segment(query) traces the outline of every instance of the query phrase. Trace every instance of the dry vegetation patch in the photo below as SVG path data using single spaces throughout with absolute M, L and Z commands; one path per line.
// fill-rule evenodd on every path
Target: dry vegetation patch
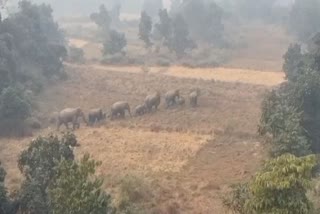
M 90 153 L 94 158 L 103 162 L 103 163 L 99 170 L 102 174 L 107 173 L 118 172 L 127 173 L 131 171 L 137 171 L 143 174 L 150 172 L 179 172 L 182 167 L 186 165 L 189 159 L 195 156 L 202 146 L 204 146 L 207 142 L 208 136 L 189 133 L 163 132 L 155 132 L 138 129 L 118 128 L 110 128 L 100 127 L 102 128 L 88 129 L 83 129 L 77 132 L 78 139 L 81 143 L 81 146 L 77 152 L 79 154 Z

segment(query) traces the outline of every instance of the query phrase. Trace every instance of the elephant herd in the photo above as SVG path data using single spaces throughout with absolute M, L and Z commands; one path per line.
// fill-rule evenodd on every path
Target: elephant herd
M 112 120 L 116 118 L 125 118 L 126 111 L 131 116 L 132 116 L 129 103 L 124 101 L 120 101 L 115 103 L 111 107 L 110 114 L 108 115 L 100 108 L 95 109 L 91 109 L 88 113 L 87 119 L 81 108 L 67 108 L 58 113 L 57 114 L 55 120 L 57 123 L 57 129 L 59 130 L 61 125 L 64 125 L 68 130 L 69 128 L 68 124 L 72 123 L 73 131 L 81 126 L 78 120 L 80 117 L 88 125 L 93 125 L 98 122 L 104 120 L 108 117 Z M 153 111 L 157 111 L 161 102 L 161 96 L 159 92 L 155 92 L 154 94 L 151 94 L 146 97 L 143 104 L 137 105 L 134 110 L 134 116 L 141 116 L 145 114 Z M 167 92 L 164 96 L 166 107 L 167 108 L 175 106 L 181 106 L 185 105 L 186 101 L 184 97 L 180 95 L 180 90 L 172 90 Z M 190 92 L 189 97 L 189 102 L 191 107 L 196 107 L 198 103 L 198 98 L 200 95 L 200 89 L 195 89 Z

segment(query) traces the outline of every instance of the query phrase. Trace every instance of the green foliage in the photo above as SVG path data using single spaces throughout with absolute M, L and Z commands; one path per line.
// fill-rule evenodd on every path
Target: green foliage
M 8 17 L 0 22 L 0 116 L 0 129 L 1 134 L 12 135 L 23 135 L 28 132 L 24 126 L 23 121 L 31 114 L 31 107 L 30 102 L 24 94 L 23 91 L 31 90 L 38 93 L 47 79 L 53 76 L 61 77 L 64 72 L 62 61 L 65 56 L 66 52 L 64 45 L 64 37 L 57 24 L 53 19 L 51 7 L 44 4 L 40 5 L 36 5 L 24 0 L 19 2 L 19 8 L 16 13 L 11 13 Z
M 9 87 L 4 89 L 0 95 L 0 120 L 15 120 L 22 121 L 27 118 L 30 114 L 31 110 L 31 107 L 30 102 L 24 94 L 23 91 L 15 87 Z
M 294 3 L 290 12 L 289 23 L 289 27 L 290 29 L 300 40 L 305 41 L 309 39 L 312 35 L 320 30 L 320 25 L 318 20 L 320 19 L 320 1 L 318 0 L 296 0 Z
M 159 23 L 155 24 L 155 28 L 159 35 L 161 39 L 165 43 L 169 43 L 172 33 L 172 21 L 166 9 L 164 9 L 159 11 Z
M 127 41 L 124 33 L 120 33 L 114 30 L 111 30 L 109 36 L 107 40 L 104 44 L 103 53 L 105 55 L 113 55 L 122 52 L 125 47 L 126 47 L 127 43 Z
M 318 128 L 320 125 L 320 76 L 319 55 L 320 46 L 319 39 L 317 36 L 308 52 L 302 55 L 300 45 L 291 45 L 284 57 L 285 61 L 284 68 L 288 81 L 284 83 L 280 88 L 270 94 L 265 101 L 263 107 L 260 130 L 270 133 L 273 137 L 273 142 L 277 142 L 287 147 L 288 143 L 295 147 L 282 150 L 281 154 L 289 152 L 299 156 L 305 153 L 299 153 L 298 150 L 305 151 L 306 145 L 311 148 L 312 152 L 320 152 L 320 135 Z
M 291 44 L 288 49 L 288 50 L 284 56 L 284 60 L 283 71 L 285 72 L 287 79 L 289 79 L 291 81 L 296 81 L 302 69 L 304 64 L 303 61 L 303 56 L 301 52 L 301 46 L 297 44 Z
M 152 44 L 150 40 L 150 37 L 152 29 L 152 20 L 150 16 L 145 12 L 143 11 L 141 14 L 140 22 L 139 27 L 139 38 L 145 43 L 146 47 L 150 47 Z
M 83 63 L 85 60 L 84 53 L 83 49 L 72 46 L 70 48 L 69 46 L 68 56 L 68 60 L 72 62 L 79 63 Z
M 49 6 L 43 4 L 38 6 L 26 1 L 21 1 L 19 4 L 19 11 L 11 15 L 1 23 L 0 27 L 1 31 L 1 34 L 9 34 L 12 38 L 12 42 L 11 49 L 15 49 L 15 54 L 17 54 L 18 64 L 24 66 L 23 68 L 19 66 L 18 71 L 23 77 L 26 72 L 29 73 L 34 72 L 34 69 L 38 70 L 45 76 L 59 75 L 63 70 L 62 60 L 66 53 L 63 36 L 57 24 L 53 21 L 52 10 Z
M 95 172 L 95 168 L 101 164 L 90 159 L 89 155 L 85 155 L 79 163 L 66 160 L 62 161 L 58 167 L 55 184 L 50 187 L 50 198 L 52 206 L 52 213 L 57 214 L 62 214 L 66 213 L 71 214 L 86 214 L 90 213 L 95 214 L 100 214 L 113 213 L 113 209 L 110 204 L 110 196 L 105 193 L 102 189 L 103 182 L 101 179 L 93 178 Z
M 222 38 L 222 35 L 224 28 L 222 21 L 223 10 L 213 1 L 203 0 L 184 0 L 180 7 L 180 14 L 182 14 L 185 21 L 188 25 L 191 34 L 193 39 L 204 41 L 210 43 L 220 42 Z
M 72 133 L 67 133 L 60 140 L 57 136 L 39 137 L 32 141 L 28 149 L 22 152 L 19 158 L 18 163 L 19 168 L 25 177 L 25 180 L 21 188 L 19 195 L 20 206 L 22 210 L 28 213 L 49 213 L 50 211 L 48 192 L 48 188 L 54 181 L 57 172 L 56 168 L 62 160 L 66 160 L 73 161 L 74 156 L 72 147 L 76 146 L 77 142 L 75 137 Z
M 105 5 L 101 5 L 99 8 L 99 12 L 97 13 L 92 13 L 90 16 L 91 20 L 100 28 L 104 36 L 108 35 L 108 34 L 110 30 L 112 20 L 108 10 L 106 9 Z
M 312 171 L 316 164 L 316 159 L 314 155 L 298 158 L 293 155 L 286 154 L 274 159 L 268 161 L 263 168 L 255 177 L 253 181 L 250 185 L 250 196 L 246 203 L 246 213 L 259 214 L 309 214 L 312 209 L 312 205 L 306 195 L 307 190 L 311 188 Z
M 176 16 L 175 16 L 172 23 L 173 29 L 171 38 L 169 41 L 168 47 L 176 53 L 178 57 L 180 57 L 185 54 L 186 49 L 191 49 L 195 48 L 195 44 L 189 37 L 189 33 L 188 26 L 184 20 L 183 16 L 179 15 L 178 15 Z
M 245 208 L 245 204 L 246 202 L 249 198 L 249 188 L 247 183 L 243 184 L 240 184 L 234 185 L 233 184 L 231 193 L 223 200 L 224 206 L 225 206 L 234 213 L 243 214 L 247 214 Z
M 272 156 L 279 156 L 286 153 L 290 153 L 298 156 L 302 156 L 310 154 L 310 143 L 306 137 L 306 133 L 301 123 L 302 119 L 302 113 L 297 110 L 288 100 L 288 95 L 284 92 L 286 88 L 280 88 L 279 90 L 275 90 L 270 93 L 265 99 L 263 103 L 261 120 L 261 124 L 259 128 L 260 134 L 265 134 L 267 133 L 272 135 Z

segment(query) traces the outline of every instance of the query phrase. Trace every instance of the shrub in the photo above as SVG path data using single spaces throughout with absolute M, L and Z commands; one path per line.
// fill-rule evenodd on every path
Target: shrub
M 53 213 L 69 213 L 86 214 L 91 213 L 100 214 L 113 213 L 113 209 L 111 206 L 110 196 L 105 193 L 102 189 L 103 180 L 95 178 L 93 176 L 95 172 L 95 168 L 101 164 L 100 163 L 90 159 L 89 155 L 85 155 L 81 160 L 79 164 L 73 161 L 63 160 L 57 168 L 57 172 L 54 184 L 50 188 L 49 195 Z
M 151 192 L 148 185 L 147 186 L 146 181 L 145 181 L 135 176 L 129 175 L 122 179 L 120 186 L 120 200 L 118 203 L 118 209 L 122 212 L 120 213 L 137 214 L 144 213 L 141 207 L 141 203 L 145 202 L 146 200 L 150 200 L 151 196 Z
M 84 53 L 83 49 L 72 46 L 70 48 L 69 46 L 68 56 L 68 60 L 71 62 L 80 63 L 84 63 L 85 61 Z
M 73 134 L 67 133 L 60 139 L 54 136 L 45 137 L 39 137 L 31 142 L 30 146 L 24 151 L 21 154 L 18 161 L 18 165 L 20 170 L 25 177 L 25 180 L 21 188 L 18 196 L 20 204 L 20 208 L 27 213 L 49 213 L 50 211 L 48 190 L 49 186 L 53 184 L 58 171 L 56 168 L 62 160 L 67 160 L 71 161 L 74 159 L 73 148 L 77 143 L 75 136 Z
M 245 214 L 246 214 L 245 205 L 246 202 L 249 198 L 249 186 L 246 182 L 246 184 L 240 184 L 234 185 L 232 186 L 232 190 L 227 197 L 223 199 L 223 202 L 226 207 L 234 213 Z
M 121 53 L 126 46 L 127 44 L 126 38 L 124 33 L 120 33 L 114 30 L 111 30 L 108 39 L 104 42 L 103 47 L 103 54 L 106 55 L 111 55 L 119 53 Z
M 3 120 L 13 120 L 22 121 L 26 119 L 30 114 L 31 112 L 31 108 L 30 101 L 29 101 L 21 90 L 15 87 L 9 87 L 5 89 L 1 92 L 0 99 L 0 119 Z
M 316 164 L 315 156 L 311 155 L 306 157 L 298 158 L 293 155 L 287 154 L 267 162 L 259 173 L 255 177 L 249 188 L 250 190 L 250 196 L 245 205 L 246 213 L 272 213 L 309 214 L 312 210 L 312 205 L 306 195 L 307 190 L 311 188 L 312 171 Z

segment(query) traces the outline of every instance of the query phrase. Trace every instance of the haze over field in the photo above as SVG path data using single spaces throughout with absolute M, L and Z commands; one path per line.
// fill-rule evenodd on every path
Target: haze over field
M 320 0 L 29 0 L 0 0 L 0 214 L 72 214 L 104 214 L 108 213 L 119 214 L 256 214 L 267 213 L 320 214 L 320 171 L 318 156 L 320 152 Z

